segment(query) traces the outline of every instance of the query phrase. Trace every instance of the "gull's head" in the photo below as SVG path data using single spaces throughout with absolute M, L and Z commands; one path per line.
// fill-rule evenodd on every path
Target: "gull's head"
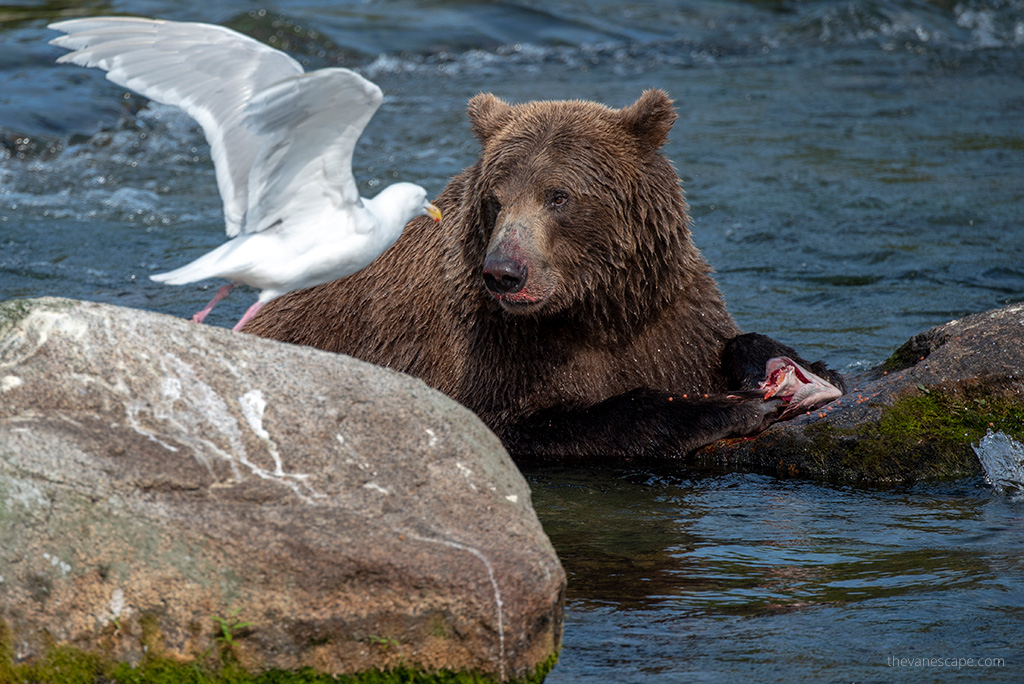
M 440 221 L 442 216 L 440 210 L 428 200 L 426 190 L 420 186 L 412 183 L 401 182 L 390 185 L 379 193 L 372 201 L 372 209 L 375 214 L 402 227 L 411 220 L 419 216 L 428 216 L 436 222 Z

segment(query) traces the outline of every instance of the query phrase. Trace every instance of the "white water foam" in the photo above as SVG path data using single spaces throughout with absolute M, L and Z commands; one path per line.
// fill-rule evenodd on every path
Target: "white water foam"
M 1017 496 L 1024 496 L 1024 445 L 1003 433 L 989 431 L 974 449 L 986 473 L 986 480 L 998 493 Z

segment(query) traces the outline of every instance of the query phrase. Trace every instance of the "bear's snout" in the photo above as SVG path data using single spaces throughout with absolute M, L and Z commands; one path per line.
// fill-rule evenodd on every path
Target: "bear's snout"
M 523 288 L 527 280 L 528 268 L 526 264 L 517 260 L 499 256 L 491 256 L 485 261 L 483 276 L 485 285 L 490 292 L 497 295 L 506 295 L 518 292 Z
M 546 242 L 544 225 L 533 216 L 524 217 L 518 214 L 498 219 L 496 230 L 484 258 L 483 269 L 483 281 L 487 291 L 505 311 L 516 314 L 532 313 L 544 307 L 557 287 L 557 278 L 548 261 L 547 254 L 542 245 Z

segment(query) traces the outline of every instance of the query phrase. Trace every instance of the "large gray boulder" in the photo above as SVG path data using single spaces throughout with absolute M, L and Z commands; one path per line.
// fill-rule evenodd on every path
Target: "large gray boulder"
M 887 362 L 860 377 L 849 378 L 851 389 L 847 395 L 817 411 L 771 427 L 756 439 L 723 441 L 697 452 L 696 460 L 735 467 L 839 481 L 878 484 L 905 483 L 921 480 L 956 479 L 984 473 L 975 451 L 986 435 L 1004 435 L 1018 441 L 1024 440 L 1024 302 L 954 320 L 914 336 L 899 348 Z
M 469 411 L 415 379 L 355 360 L 138 310 L 50 298 L 0 303 L 0 633 L 17 661 L 40 657 L 48 646 L 67 644 L 133 664 L 154 655 L 182 661 L 210 655 L 211 645 L 228 646 L 247 670 L 312 668 L 328 674 L 394 667 L 481 671 L 501 680 L 529 676 L 560 649 L 565 574 L 532 509 L 529 488 L 493 434 Z

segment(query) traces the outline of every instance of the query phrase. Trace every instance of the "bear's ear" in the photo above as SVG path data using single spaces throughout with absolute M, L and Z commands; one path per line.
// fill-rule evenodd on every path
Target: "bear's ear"
M 490 93 L 480 93 L 472 98 L 468 104 L 467 111 L 472 127 L 473 134 L 482 142 L 484 142 L 499 129 L 507 123 L 511 116 L 512 108 L 507 103 Z
M 623 126 L 637 138 L 643 146 L 650 150 L 658 150 L 666 141 L 670 130 L 678 115 L 673 107 L 673 102 L 664 90 L 650 89 L 645 91 L 635 103 L 619 111 Z

